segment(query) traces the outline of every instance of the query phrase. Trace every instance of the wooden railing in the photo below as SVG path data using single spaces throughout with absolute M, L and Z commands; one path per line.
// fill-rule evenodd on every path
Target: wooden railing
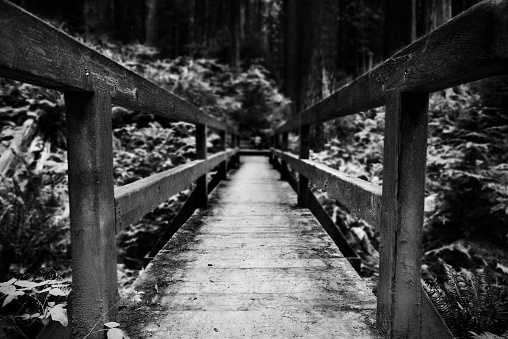
M 309 206 L 309 181 L 328 192 L 329 196 L 341 202 L 359 217 L 365 219 L 380 232 L 380 269 L 377 293 L 378 298 L 377 317 L 378 325 L 387 338 L 453 338 L 421 286 L 421 274 L 422 236 L 427 140 L 428 103 L 429 93 L 475 80 L 508 72 L 508 0 L 487 0 L 473 7 L 399 52 L 376 68 L 360 77 L 323 100 L 305 110 L 276 129 L 274 136 L 273 160 L 280 161 L 279 167 L 286 172 L 288 164 L 299 173 L 298 201 L 301 206 Z M 313 161 L 309 160 L 309 125 L 353 114 L 382 105 L 386 106 L 386 113 L 382 187 L 350 176 Z M 288 132 L 299 128 L 300 142 L 300 153 L 298 158 L 287 151 Z
M 69 171 L 69 187 L 72 257 L 72 284 L 70 320 L 73 338 L 82 338 L 94 331 L 103 329 L 103 323 L 115 319 L 118 302 L 117 283 L 116 234 L 173 195 L 196 181 L 195 202 L 200 208 L 207 205 L 207 191 L 206 173 L 220 165 L 219 176 L 225 177 L 227 169 L 227 161 L 236 155 L 239 140 L 236 130 L 139 75 L 87 47 L 69 36 L 7 1 L 0 0 L 0 76 L 5 77 L 64 92 L 66 109 Z M 164 172 L 115 189 L 113 183 L 113 161 L 111 104 L 156 114 L 173 120 L 196 124 L 196 146 L 197 160 Z M 223 151 L 207 158 L 206 136 L 208 127 L 220 130 Z M 226 133 L 231 134 L 234 149 L 226 150 Z M 86 337 L 91 338 L 104 337 L 101 331 Z

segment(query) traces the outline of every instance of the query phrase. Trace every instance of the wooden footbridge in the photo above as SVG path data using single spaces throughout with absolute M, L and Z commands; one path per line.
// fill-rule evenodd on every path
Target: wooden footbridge
M 483 1 L 417 41 L 372 70 L 288 121 L 274 131 L 270 156 L 243 155 L 238 146 L 239 132 L 140 76 L 96 52 L 7 1 L 0 0 L 0 75 L 64 92 L 67 114 L 73 281 L 69 312 L 72 328 L 46 337 L 99 338 L 104 336 L 104 322 L 118 320 L 131 334 L 131 338 L 322 338 L 453 338 L 422 289 L 420 276 L 426 152 L 428 97 L 431 92 L 494 75 L 508 73 L 508 2 L 504 0 Z M 111 103 L 164 116 L 172 120 L 196 124 L 196 160 L 181 166 L 122 187 L 114 188 L 111 115 Z M 382 105 L 386 105 L 383 188 L 309 160 L 309 129 L 312 124 L 352 114 Z M 142 293 L 139 300 L 126 300 L 118 313 L 115 235 L 171 196 L 195 182 L 196 188 L 157 246 L 160 250 L 135 285 Z M 354 271 L 357 259 L 309 190 L 309 184 L 317 185 L 379 230 L 381 236 L 379 281 L 376 298 Z M 220 131 L 223 151 L 207 155 L 206 138 L 208 127 Z M 288 153 L 287 144 L 289 131 L 297 131 L 300 138 L 299 156 Z M 206 174 L 215 168 L 219 169 L 210 183 Z M 297 180 L 288 172 L 288 165 L 299 174 Z M 280 175 L 268 165 L 268 158 L 279 171 Z

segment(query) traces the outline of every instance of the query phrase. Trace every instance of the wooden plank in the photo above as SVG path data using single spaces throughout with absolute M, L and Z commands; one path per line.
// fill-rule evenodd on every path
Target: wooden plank
M 72 338 L 83 338 L 99 323 L 95 330 L 103 329 L 103 323 L 114 320 L 116 315 L 117 285 L 114 199 L 111 103 L 109 95 L 106 91 L 98 89 L 96 93 L 66 93 L 65 98 L 67 126 L 69 193 L 72 252 L 72 277 L 73 281 L 71 297 L 72 311 L 69 317 L 72 329 Z M 87 338 L 102 338 L 102 333 L 94 333 Z
M 300 140 L 299 159 L 304 160 L 309 159 L 310 151 L 310 126 L 306 125 L 300 125 Z M 309 184 L 309 180 L 303 173 L 299 172 L 299 176 L 298 185 L 299 185 L 298 192 L 298 202 L 299 206 L 304 207 L 308 207 L 308 197 L 310 193 Z
M 328 194 L 331 198 L 335 199 L 345 206 L 354 214 L 358 217 L 363 219 L 379 230 L 381 201 L 381 187 L 372 183 L 356 178 L 317 162 L 309 160 L 300 160 L 294 155 L 290 153 L 277 150 L 273 150 L 273 154 L 283 159 L 296 171 L 305 175 L 310 181 Z
M 206 160 L 195 160 L 170 170 L 153 175 L 135 182 L 115 189 L 116 228 L 118 233 L 128 225 L 140 219 L 147 213 L 155 208 L 161 203 L 166 200 L 171 196 L 186 188 L 192 183 L 222 162 L 226 160 L 235 154 L 236 150 L 231 150 L 212 155 Z
M 325 99 L 315 104 L 276 129 L 276 133 L 294 130 L 301 124 L 312 124 L 352 114 L 379 106 L 384 105 L 384 92 L 396 88 L 400 91 L 432 92 L 494 75 L 508 72 L 508 11 L 507 1 L 489 0 L 481 3 L 458 15 L 443 25 L 421 38 L 380 65 L 337 91 Z
M 0 75 L 17 80 L 63 91 L 93 91 L 94 87 L 99 85 L 107 90 L 115 104 L 164 116 L 174 120 L 207 125 L 218 130 L 226 129 L 232 133 L 236 133 L 236 129 L 228 126 L 193 105 L 101 54 L 91 49 L 73 38 L 6 0 L 0 0 Z
M 401 93 L 391 90 L 387 95 L 383 169 L 382 204 L 380 235 L 380 270 L 378 288 L 378 324 L 388 338 L 421 338 L 421 273 L 422 239 L 427 136 L 428 112 L 428 93 Z
M 196 158 L 206 160 L 207 158 L 207 125 L 196 125 L 196 135 L 195 139 L 196 145 Z M 205 173 L 197 179 L 196 183 L 197 187 L 196 188 L 198 197 L 197 198 L 197 206 L 200 208 L 207 208 L 208 204 L 208 194 L 207 177 L 207 173 Z

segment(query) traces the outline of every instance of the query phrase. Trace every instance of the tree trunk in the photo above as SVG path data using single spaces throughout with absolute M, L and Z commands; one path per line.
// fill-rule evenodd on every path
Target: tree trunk
M 404 47 L 416 40 L 416 0 L 385 0 L 385 14 L 384 37 L 383 54 L 385 60 Z
M 145 44 L 151 46 L 157 46 L 158 17 L 158 0 L 146 0 L 146 12 L 147 12 L 145 25 L 146 25 L 145 31 L 146 35 L 145 40 Z
M 239 0 L 230 0 L 229 7 L 230 13 L 230 25 L 229 27 L 231 39 L 231 56 L 230 54 L 231 62 L 236 66 L 234 67 L 239 67 L 240 63 L 240 7 Z
M 109 0 L 85 0 L 83 4 L 83 12 L 85 20 L 85 34 L 90 35 L 98 36 L 106 33 L 110 30 L 111 14 L 111 4 Z

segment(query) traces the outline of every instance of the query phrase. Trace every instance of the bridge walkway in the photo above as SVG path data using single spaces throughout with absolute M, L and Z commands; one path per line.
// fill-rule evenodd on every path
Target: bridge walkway
M 376 299 L 308 209 L 297 207 L 297 196 L 287 182 L 279 180 L 280 174 L 270 167 L 266 156 L 242 156 L 239 169 L 232 171 L 210 196 L 210 208 L 197 211 L 160 252 L 137 280 L 135 290 L 140 293 L 141 300 L 121 307 L 119 321 L 132 338 L 378 338 L 372 325 L 375 321 Z

